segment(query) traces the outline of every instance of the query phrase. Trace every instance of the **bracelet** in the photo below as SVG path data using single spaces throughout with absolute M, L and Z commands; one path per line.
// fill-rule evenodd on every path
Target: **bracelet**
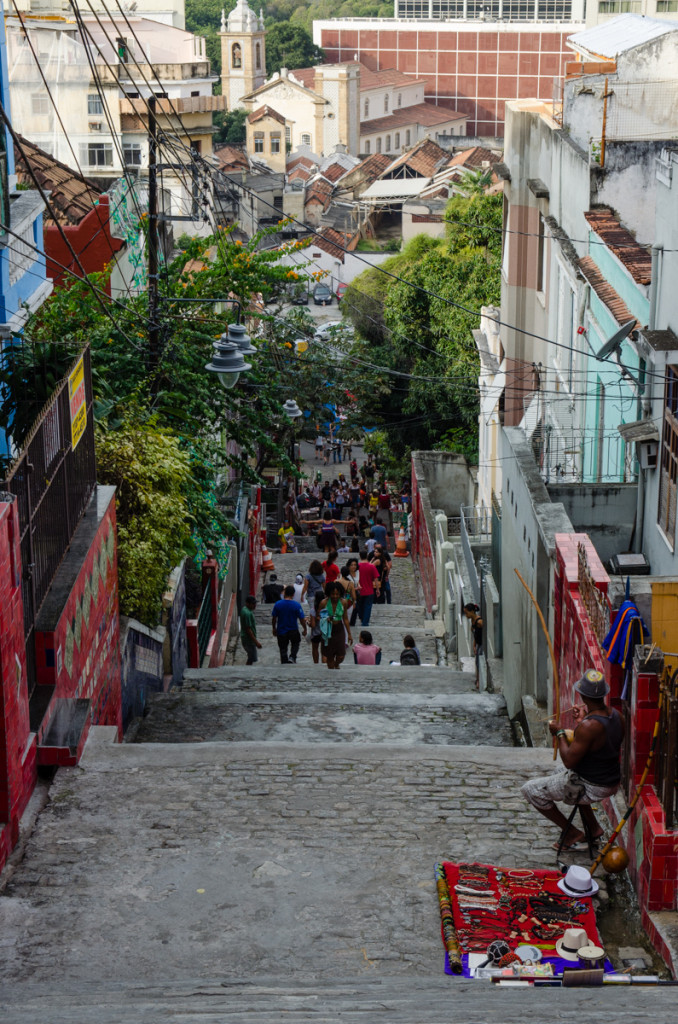
M 556 738 L 561 738 L 561 737 L 566 735 L 566 731 L 565 729 L 561 729 L 556 732 Z

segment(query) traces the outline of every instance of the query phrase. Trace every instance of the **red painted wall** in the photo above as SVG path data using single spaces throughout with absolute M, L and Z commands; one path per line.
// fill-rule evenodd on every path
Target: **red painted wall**
M 465 23 L 462 31 L 445 31 L 432 21 L 424 28 L 385 23 L 383 30 L 375 18 L 362 26 L 338 23 L 329 28 L 321 28 L 321 45 L 328 63 L 354 60 L 354 54 L 369 55 L 378 61 L 381 68 L 395 68 L 413 77 L 426 79 L 425 98 L 469 115 L 467 134 L 503 137 L 505 101 L 521 98 L 553 99 L 553 78 L 563 76 L 566 60 L 572 60 L 572 51 L 566 47 L 567 34 L 550 25 L 520 26 L 519 31 L 497 31 L 488 26 L 479 31 Z
M 122 729 L 116 529 L 115 524 L 115 498 L 113 494 L 61 614 L 56 629 L 51 632 L 36 632 L 36 660 L 38 685 L 51 683 L 56 686 L 54 700 L 66 698 L 86 698 L 91 700 L 90 714 L 76 757 L 69 757 L 67 750 L 56 761 L 63 764 L 77 764 L 90 725 L 115 725 L 121 739 Z M 50 715 L 46 715 L 44 728 L 38 736 L 39 743 L 49 726 Z M 54 757 L 49 757 L 47 763 L 54 763 Z
M 24 639 L 23 604 L 21 590 L 21 563 L 18 539 L 19 532 L 16 502 L 0 501 L 0 870 L 18 838 L 19 820 L 34 787 L 36 776 L 36 741 L 29 728 L 28 696 Z
M 86 273 L 101 272 L 123 246 L 124 241 L 111 237 L 109 219 L 109 197 L 101 194 L 98 206 L 94 208 L 76 225 L 64 223 L 60 225 Z M 72 274 L 82 276 L 76 261 L 56 226 L 52 224 L 44 224 L 44 245 L 47 258 L 46 266 L 47 274 L 58 286 L 73 280 Z M 66 267 L 72 273 L 67 273 L 62 267 Z M 109 284 L 106 288 L 110 295 Z
M 436 580 L 436 571 L 434 551 L 423 506 L 420 487 L 423 482 L 418 480 L 413 464 L 412 469 L 412 507 L 411 530 L 411 556 L 416 559 L 427 609 L 430 613 L 437 599 Z
M 556 534 L 556 568 L 554 602 L 554 647 L 560 675 L 560 706 L 569 708 L 574 702 L 573 684 L 587 668 L 594 667 L 604 672 L 611 689 L 611 704 L 619 705 L 623 679 L 620 666 L 610 664 L 604 657 L 579 592 L 577 547 L 579 543 L 585 543 L 589 567 L 597 588 L 607 594 L 609 579 L 587 534 Z M 668 954 L 648 916 L 649 911 L 678 910 L 678 851 L 674 834 L 666 831 L 663 812 L 652 786 L 655 772 L 651 772 L 642 795 L 622 833 L 624 846 L 630 857 L 629 870 L 637 892 L 645 927 L 664 956 Z M 634 674 L 629 698 L 630 712 L 626 742 L 629 746 L 629 791 L 625 796 L 630 799 L 644 770 L 658 713 L 659 680 L 654 672 Z M 619 821 L 614 803 L 607 799 L 603 805 L 613 825 Z M 566 713 L 561 719 L 565 727 L 573 727 L 571 715 Z

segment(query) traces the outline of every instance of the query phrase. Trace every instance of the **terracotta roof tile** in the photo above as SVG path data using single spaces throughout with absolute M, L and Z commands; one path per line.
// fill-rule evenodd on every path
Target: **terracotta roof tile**
M 345 167 L 339 163 L 334 163 L 321 172 L 324 178 L 331 182 L 336 182 L 341 177 L 347 173 L 351 169 Z
M 405 166 L 418 176 L 430 178 L 450 162 L 449 153 L 430 139 L 424 139 L 391 163 L 387 169 L 384 176 L 389 175 Z
M 486 162 L 492 165 L 496 159 L 493 153 L 488 149 L 478 146 L 476 146 L 456 154 L 452 159 L 451 164 L 460 166 L 471 167 L 480 167 Z
M 51 192 L 50 203 L 56 214 L 56 221 L 77 224 L 96 206 L 103 191 L 101 185 L 84 177 L 74 170 L 57 160 L 23 137 L 18 135 L 22 149 L 25 153 L 32 172 L 45 190 Z M 15 160 L 18 179 L 23 184 L 34 185 L 33 180 L 19 151 L 15 146 Z M 47 213 L 45 219 L 51 219 Z
M 214 151 L 214 155 L 218 161 L 222 170 L 229 168 L 233 169 L 242 167 L 245 168 L 249 167 L 248 159 L 244 151 L 235 146 L 226 145 Z
M 311 176 L 313 175 L 314 171 L 302 165 L 297 165 L 288 176 L 288 181 L 291 182 L 296 180 L 300 180 L 304 182 L 308 181 Z
M 345 254 L 345 250 L 349 248 L 349 240 L 347 236 L 329 227 L 324 227 L 319 233 L 314 236 L 313 244 L 335 258 L 339 259 L 343 262 Z
M 301 156 L 292 157 L 287 160 L 286 166 L 288 171 L 291 171 L 291 169 L 301 165 L 309 169 L 315 168 L 316 164 L 309 158 L 303 155 Z
M 305 202 L 305 206 L 314 201 L 321 203 L 325 210 L 330 204 L 330 198 L 334 189 L 332 184 L 319 177 L 310 183 L 307 187 Z
M 263 106 L 249 114 L 247 119 L 250 124 L 255 123 L 265 117 L 269 117 L 277 121 L 284 126 L 285 122 L 285 118 L 273 108 L 267 105 L 263 105 Z
M 289 73 L 306 88 L 313 90 L 315 78 L 315 67 L 306 68 L 291 70 Z
M 635 318 L 615 289 L 609 284 L 591 256 L 586 256 L 578 260 L 578 266 L 600 299 L 608 308 L 616 320 L 620 325 Z M 637 322 L 637 327 L 644 326 Z
M 639 244 L 627 229 L 623 228 L 611 210 L 607 208 L 602 208 L 586 212 L 585 217 L 592 229 L 606 244 L 628 270 L 634 281 L 643 285 L 649 285 L 651 281 L 651 255 L 646 248 Z
M 406 126 L 419 125 L 430 127 L 453 122 L 466 118 L 468 116 L 450 109 L 439 106 L 433 103 L 427 102 L 394 110 L 392 113 L 379 118 L 361 122 L 360 129 L 361 136 L 386 131 L 398 130 Z

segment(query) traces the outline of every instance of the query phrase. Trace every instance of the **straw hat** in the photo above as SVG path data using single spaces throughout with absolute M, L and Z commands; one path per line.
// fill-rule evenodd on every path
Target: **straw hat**
M 561 938 L 557 940 L 555 944 L 557 955 L 563 959 L 573 962 L 577 962 L 579 955 L 579 951 L 583 948 L 591 945 L 590 940 L 584 928 L 571 928 L 566 930 Z
M 599 891 L 599 884 L 592 878 L 588 869 L 578 865 L 570 865 L 564 878 L 560 879 L 557 883 L 562 892 L 571 897 L 590 897 Z

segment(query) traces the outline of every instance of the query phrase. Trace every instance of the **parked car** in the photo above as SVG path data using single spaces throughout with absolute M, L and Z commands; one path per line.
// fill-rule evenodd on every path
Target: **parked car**
M 316 305 L 330 305 L 333 301 L 333 295 L 328 285 L 319 283 L 314 287 L 313 294 L 313 300 Z
M 346 321 L 340 320 L 332 320 L 318 327 L 313 334 L 316 341 L 325 341 L 340 340 L 348 342 L 352 342 L 354 337 L 353 329 Z
M 336 294 L 335 292 L 338 303 L 342 299 L 346 290 L 348 286 L 346 283 L 341 283 L 337 285 Z
M 310 293 L 307 285 L 302 283 L 294 283 L 288 285 L 288 293 L 291 303 L 295 305 L 308 305 L 310 297 Z

